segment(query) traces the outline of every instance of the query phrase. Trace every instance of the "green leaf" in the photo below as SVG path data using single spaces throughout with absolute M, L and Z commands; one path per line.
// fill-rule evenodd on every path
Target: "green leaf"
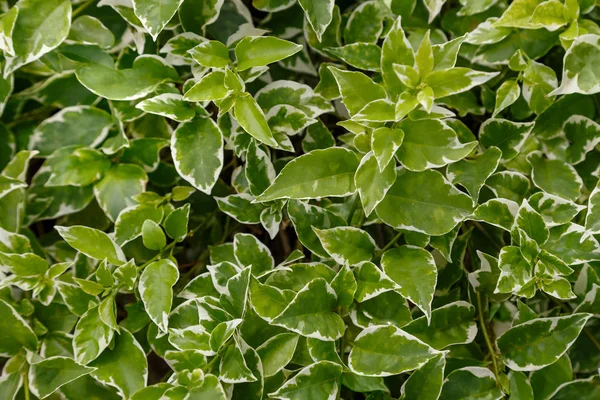
M 500 400 L 504 398 L 504 395 L 498 386 L 493 373 L 488 368 L 474 367 L 466 367 L 456 370 L 449 374 L 444 383 L 439 400 L 465 400 L 479 398 L 483 398 L 491 400 Z
M 342 375 L 342 365 L 328 361 L 320 361 L 304 368 L 292 378 L 286 382 L 276 391 L 268 396 L 278 399 L 287 400 L 318 399 L 325 398 L 329 399 L 337 397 L 339 388 L 338 381 Z
M 244 94 L 236 99 L 234 107 L 235 118 L 245 131 L 253 137 L 261 142 L 273 147 L 278 147 L 277 141 L 275 140 L 267 122 L 266 118 L 255 99 L 250 94 Z
M 422 172 L 413 172 L 406 170 L 400 170 L 397 174 L 397 179 L 386 195 L 384 199 L 376 208 L 377 215 L 387 224 L 395 228 L 424 233 L 431 235 L 442 235 L 450 231 L 461 221 L 468 217 L 473 210 L 472 201 L 469 196 L 462 193 L 444 179 L 439 172 L 430 170 Z M 428 187 L 427 191 L 422 189 Z
M 234 255 L 240 266 L 249 267 L 251 266 L 253 275 L 258 276 L 274 268 L 275 264 L 272 256 L 270 250 L 253 235 L 249 234 L 239 233 L 234 236 L 233 246 L 234 244 Z
M 462 301 L 458 301 L 435 309 L 431 314 L 430 318 L 421 317 L 405 325 L 402 329 L 418 338 L 435 349 L 441 350 L 451 345 L 471 343 L 475 339 L 477 332 L 477 326 L 473 318 L 475 315 L 475 308 L 469 303 Z
M 531 177 L 534 184 L 545 192 L 559 196 L 568 200 L 575 201 L 579 198 L 583 183 L 580 177 L 572 166 L 560 160 L 552 160 L 544 158 L 541 152 L 533 152 L 528 155 L 527 159 L 532 167 Z
M 115 38 L 112 32 L 97 18 L 87 15 L 83 15 L 73 21 L 68 35 L 68 39 L 83 44 L 96 44 L 103 48 L 111 48 L 114 44 Z
M 600 394 L 600 390 L 598 389 L 599 379 L 595 376 L 589 377 L 591 378 L 575 380 L 561 385 L 553 395 L 552 400 L 565 400 L 574 398 L 590 400 L 595 398 Z
M 387 166 L 380 170 L 376 157 L 372 151 L 363 157 L 359 165 L 354 178 L 356 187 L 360 196 L 364 211 L 366 216 L 369 216 L 375 208 L 383 199 L 390 188 L 396 180 L 396 176 L 395 163 L 387 163 Z
M 576 38 L 566 52 L 564 58 L 562 78 L 561 85 L 548 95 L 554 95 L 576 93 L 587 94 L 589 95 L 600 92 L 600 81 L 595 70 L 592 66 L 597 61 L 600 56 L 600 37 L 596 34 L 584 34 Z
M 284 310 L 274 319 L 272 323 L 304 336 L 326 341 L 331 341 L 339 339 L 344 333 L 345 326 L 343 321 L 339 315 L 333 312 L 337 304 L 337 297 L 335 292 L 323 278 L 315 278 L 298 292 L 294 298 Z
M 532 372 L 530 376 L 531 386 L 535 397 L 543 399 L 550 398 L 557 388 L 563 384 L 573 380 L 573 370 L 568 355 L 564 354 L 559 360 L 552 364 L 539 370 Z
M 311 87 L 305 84 L 287 80 L 278 80 L 267 85 L 257 92 L 255 98 L 262 109 L 269 110 L 278 105 L 289 105 L 304 112 L 310 118 L 315 118 L 324 113 L 329 112 L 333 112 L 333 107 L 329 101 L 320 95 L 315 93 Z
M 142 230 L 142 236 L 143 242 L 145 247 L 151 250 L 160 250 L 165 247 L 166 243 L 166 238 L 164 233 L 161 227 L 155 222 L 151 220 L 147 220 L 143 223 Z
M 164 93 L 159 95 L 142 101 L 137 104 L 135 107 L 145 112 L 161 116 L 172 119 L 178 122 L 186 122 L 192 120 L 196 114 L 194 110 L 184 101 L 182 96 L 178 94 Z
M 424 82 L 433 89 L 435 98 L 439 98 L 467 91 L 476 86 L 482 85 L 498 75 L 498 72 L 489 73 L 474 70 L 462 67 L 456 67 L 443 70 L 435 70 L 424 78 Z
M 264 66 L 283 59 L 295 54 L 301 50 L 303 46 L 271 36 L 264 37 L 256 36 L 250 36 L 242 39 L 235 47 L 235 54 L 238 65 L 238 70 L 243 71 L 253 67 Z
M 534 127 L 534 123 L 518 123 L 502 119 L 488 119 L 482 125 L 480 129 L 479 136 L 482 145 L 488 148 L 494 146 L 498 148 L 502 151 L 502 160 L 507 161 L 516 157 L 519 153 L 525 141 Z
M 89 374 L 94 368 L 87 367 L 79 364 L 70 358 L 64 357 L 50 357 L 40 362 L 33 364 L 29 372 L 30 384 L 30 388 L 33 394 L 40 398 L 44 398 L 52 394 L 62 386 L 82 376 Z
M 265 377 L 269 377 L 274 375 L 278 372 L 290 362 L 293 356 L 299 338 L 297 335 L 289 333 L 281 333 L 270 338 L 260 346 L 256 350 L 261 360 Z
M 497 169 L 503 153 L 496 147 L 490 147 L 482 154 L 476 158 L 472 159 L 464 159 L 449 165 L 446 174 L 450 181 L 455 184 L 458 183 L 466 189 L 476 203 L 478 200 L 481 188 L 484 186 L 486 181 Z
M 338 264 L 347 265 L 354 265 L 364 261 L 370 261 L 377 247 L 375 242 L 369 234 L 361 229 L 347 226 L 335 227 L 321 230 L 317 228 L 313 228 L 322 245 L 325 250 Z
M 141 274 L 138 289 L 146 311 L 152 320 L 163 332 L 167 332 L 168 324 L 168 315 L 171 310 L 173 295 L 172 289 L 179 277 L 179 272 L 177 266 L 172 262 L 168 260 L 160 260 L 152 263 L 147 266 Z
M 522 372 L 516 371 L 511 371 L 508 376 L 509 376 L 509 386 L 511 395 L 510 399 L 534 400 L 534 394 L 530 384 L 529 380 L 526 375 Z
M 371 137 L 371 146 L 379 167 L 379 171 L 383 171 L 393 158 L 396 152 L 403 142 L 405 134 L 401 129 L 391 129 L 386 127 L 382 127 L 374 130 Z
M 402 145 L 398 150 L 396 154 L 401 163 L 408 169 L 412 171 L 423 171 L 427 169 L 437 168 L 456 161 L 460 160 L 469 154 L 477 145 L 476 141 L 465 143 L 460 142 L 454 130 L 449 126 L 440 120 L 428 119 L 414 121 L 410 120 L 404 120 L 397 126 L 405 132 L 404 139 Z
M 100 180 L 103 175 L 111 166 L 110 160 L 105 157 L 101 152 L 86 148 L 75 149 L 71 155 L 56 157 L 50 156 L 47 160 L 46 165 L 51 169 L 51 174 L 45 186 L 86 186 Z
M 132 0 L 134 12 L 148 32 L 152 37 L 155 42 L 158 36 L 177 11 L 183 0 Z
M 431 318 L 431 304 L 437 281 L 437 270 L 433 256 L 427 251 L 419 247 L 406 245 L 398 248 L 394 248 L 387 251 L 383 254 L 381 261 L 382 268 L 388 277 L 398 285 L 396 290 L 404 297 L 408 299 L 416 305 L 424 312 L 428 320 Z
M 364 262 L 353 268 L 353 271 L 357 285 L 355 296 L 356 300 L 361 303 L 375 297 L 384 292 L 392 290 L 396 288 L 396 284 L 381 270 L 374 264 L 370 262 Z
M 502 111 L 516 102 L 519 97 L 521 93 L 521 89 L 516 80 L 510 80 L 503 83 L 498 89 L 496 95 L 496 103 L 493 115 L 494 118 Z
M 415 61 L 413 50 L 410 43 L 407 39 L 401 23 L 401 17 L 398 17 L 391 28 L 382 45 L 382 51 L 381 66 L 383 79 L 386 85 L 393 93 L 400 94 L 406 86 L 400 80 L 395 71 L 394 64 L 402 65 L 413 66 Z
M 166 63 L 163 59 L 156 56 L 146 55 L 135 58 L 131 69 L 116 69 L 99 64 L 87 64 L 76 71 L 77 78 L 82 85 L 93 93 L 110 100 L 133 100 L 141 98 L 149 94 L 159 85 L 166 82 L 177 81 L 179 78 L 175 69 Z
M 82 365 L 86 365 L 97 358 L 109 345 L 113 338 L 114 330 L 102 322 L 99 312 L 98 307 L 94 307 L 89 309 L 80 319 L 76 325 L 73 337 L 73 348 L 75 357 L 75 361 Z
M 102 260 L 106 259 L 113 264 L 120 265 L 126 261 L 124 254 L 120 247 L 105 233 L 96 229 L 83 226 L 73 226 L 69 227 L 55 226 L 55 228 L 61 236 L 70 246 L 91 258 Z
M 215 199 L 221 211 L 238 221 L 245 224 L 256 224 L 260 223 L 260 216 L 265 207 L 258 203 L 253 203 L 254 197 L 245 193 L 241 193 L 221 198 L 217 197 Z
M 364 330 L 356 337 L 348 359 L 348 366 L 355 373 L 366 376 L 390 376 L 420 368 L 439 353 L 411 335 L 393 326 L 374 326 Z
M 190 204 L 188 203 L 181 207 L 176 209 L 166 216 L 165 220 L 163 225 L 168 236 L 177 241 L 180 242 L 184 240 L 188 233 L 188 225 L 190 210 Z
M 310 24 L 316 35 L 318 40 L 321 41 L 323 34 L 331 22 L 333 17 L 334 1 L 332 0 L 299 0 L 298 2 L 306 14 L 306 18 Z
M 387 96 L 382 86 L 373 81 L 361 72 L 353 71 L 346 71 L 333 67 L 329 67 L 338 85 L 342 98 L 344 104 L 352 116 L 357 113 L 369 103 L 375 100 L 383 99 Z
M 582 162 L 586 159 L 586 154 L 593 150 L 596 145 L 600 143 L 600 125 L 586 117 L 578 115 L 573 115 L 564 123 L 563 128 L 566 137 L 569 141 L 569 145 L 566 150 L 566 161 L 571 164 L 577 164 Z
M 0 343 L 0 354 L 4 357 L 9 357 L 18 353 L 23 348 L 32 351 L 36 351 L 38 346 L 38 340 L 36 335 L 27 323 L 11 305 L 0 298 L 0 314 L 1 318 Z
M 345 226 L 346 222 L 341 217 L 329 210 L 303 202 L 295 200 L 290 200 L 287 206 L 287 210 L 290 220 L 293 224 L 299 240 L 307 249 L 319 256 L 325 258 L 329 256 L 323 247 L 318 237 L 312 227 L 320 229 L 327 229 L 335 227 Z
M 142 228 L 145 221 L 150 220 L 158 224 L 162 220 L 164 212 L 162 207 L 157 206 L 153 204 L 146 204 L 142 203 L 125 209 L 120 213 L 115 222 L 115 232 L 114 239 L 117 244 L 122 245 L 138 237 L 142 234 Z
M 354 174 L 358 167 L 358 161 L 356 155 L 350 151 L 340 147 L 333 147 L 328 149 L 314 150 L 293 160 L 284 167 L 270 187 L 255 199 L 262 202 L 285 198 L 286 199 L 306 199 L 329 196 L 338 197 L 348 196 L 355 192 Z
M 443 355 L 438 355 L 430 360 L 425 364 L 410 375 L 410 376 L 400 389 L 404 399 L 409 400 L 437 400 L 441 392 L 443 381 L 446 361 Z
M 125 330 L 122 330 L 120 335 L 115 338 L 115 346 L 111 349 L 107 349 L 95 360 L 89 365 L 97 369 L 90 374 L 100 382 L 113 387 L 125 398 L 129 398 L 132 394 L 146 386 L 148 371 L 148 364 L 143 350 L 132 334 Z
M 65 108 L 51 117 L 43 121 L 35 130 L 29 141 L 29 148 L 33 150 L 38 150 L 41 156 L 48 156 L 56 150 L 62 147 L 70 146 L 91 147 L 96 147 L 107 137 L 110 128 L 113 124 L 113 118 L 107 113 L 99 109 L 88 106 L 76 106 Z
M 209 195 L 217 181 L 223 166 L 223 137 L 220 129 L 211 118 L 197 118 L 191 121 L 180 124 L 174 133 L 171 140 L 171 153 L 175 167 L 179 175 L 199 190 Z
M 193 101 L 197 102 L 202 101 L 215 101 L 225 99 L 231 92 L 225 85 L 225 73 L 220 70 L 215 70 L 205 75 L 194 85 L 188 90 L 185 93 L 183 98 L 187 101 Z
M 346 63 L 354 67 L 362 70 L 379 71 L 380 69 L 381 48 L 375 44 L 358 42 L 341 47 L 325 47 L 324 52 L 329 55 L 340 59 Z
M 106 172 L 102 180 L 94 186 L 94 195 L 100 206 L 110 220 L 115 221 L 120 213 L 126 208 L 135 204 L 133 197 L 144 192 L 148 178 L 146 173 L 141 167 L 131 164 L 113 164 L 111 168 Z
M 11 8 L 11 17 L 16 19 L 11 21 L 10 33 L 4 31 L 2 48 L 6 56 L 5 76 L 24 65 L 34 61 L 58 47 L 67 37 L 71 24 L 71 3 L 67 0 L 24 0 L 17 3 L 13 16 Z
M 585 312 L 562 317 L 540 318 L 525 322 L 506 331 L 497 341 L 498 347 L 508 367 L 516 371 L 533 371 L 538 370 L 555 362 L 564 354 L 578 337 L 585 324 L 592 315 Z

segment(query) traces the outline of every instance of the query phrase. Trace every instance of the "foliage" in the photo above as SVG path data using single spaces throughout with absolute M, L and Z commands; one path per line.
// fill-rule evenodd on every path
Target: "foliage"
M 449 400 L 472 399 L 552 400 L 600 398 L 600 124 L 600 8 L 591 0 L 2 0 L 0 20 L 0 321 L 0 399 L 258 400 L 267 398 L 296 400 L 357 399 Z

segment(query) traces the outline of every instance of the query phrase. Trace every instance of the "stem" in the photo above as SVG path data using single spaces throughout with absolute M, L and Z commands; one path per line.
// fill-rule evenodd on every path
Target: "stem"
M 398 232 L 390 242 L 389 242 L 379 251 L 378 256 L 382 255 L 382 254 L 394 245 L 399 240 L 402 235 L 402 232 Z
M 30 400 L 29 379 L 28 381 L 28 373 L 27 370 L 24 374 L 23 378 L 24 396 L 25 400 Z
M 72 18 L 73 18 L 85 10 L 88 6 L 92 4 L 95 0 L 87 0 L 87 1 L 83 3 L 75 9 L 72 13 Z
M 340 344 L 339 351 L 339 356 L 340 360 L 344 361 L 344 350 L 345 346 L 344 335 L 341 336 L 339 346 Z M 338 390 L 336 398 L 339 400 L 341 399 L 341 395 L 342 389 L 341 378 L 338 382 Z M 338 306 L 336 309 L 337 314 L 341 316 L 342 318 L 341 313 L 342 309 Z
M 499 373 L 498 362 L 496 353 L 487 330 L 487 325 L 484 318 L 483 309 L 480 292 L 477 292 L 477 305 L 481 329 L 483 333 L 486 344 L 488 348 L 489 354 L 491 358 L 493 366 L 493 371 L 496 378 L 497 384 L 499 384 L 499 379 L 498 381 Z

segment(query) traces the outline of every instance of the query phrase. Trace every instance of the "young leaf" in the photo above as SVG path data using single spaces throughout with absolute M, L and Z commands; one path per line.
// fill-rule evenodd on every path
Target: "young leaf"
M 246 37 L 239 42 L 235 48 L 235 54 L 238 65 L 238 70 L 243 71 L 253 67 L 263 66 L 286 58 L 300 51 L 302 46 L 272 36 L 264 37 Z
M 147 266 L 141 274 L 138 289 L 146 311 L 152 320 L 163 332 L 167 332 L 168 324 L 168 316 L 171 310 L 173 294 L 172 288 L 179 278 L 179 272 L 177 266 L 169 260 L 160 260 L 152 263 Z

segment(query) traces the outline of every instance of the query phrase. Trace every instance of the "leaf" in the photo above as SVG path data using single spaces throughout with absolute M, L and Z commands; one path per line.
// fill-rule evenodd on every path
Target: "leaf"
M 416 305 L 424 312 L 428 320 L 431 318 L 431 304 L 437 281 L 437 269 L 432 255 L 427 251 L 421 248 L 414 246 L 402 246 L 402 247 L 391 249 L 385 252 L 382 257 L 381 262 L 382 267 L 387 276 L 398 285 L 396 290 L 404 297 L 408 299 Z
M 498 89 L 496 95 L 496 103 L 493 115 L 494 118 L 502 111 L 516 102 L 521 94 L 521 90 L 516 80 L 510 80 L 503 83 Z
M 172 288 L 179 278 L 179 272 L 176 265 L 172 262 L 168 260 L 160 260 L 149 264 L 143 271 L 140 277 L 138 288 L 146 311 L 152 320 L 163 332 L 167 332 L 168 324 L 168 316 L 171 310 L 173 294 Z
M 120 213 L 115 222 L 115 231 L 114 240 L 118 245 L 122 245 L 138 237 L 142 234 L 142 226 L 146 220 L 150 220 L 158 224 L 162 221 L 164 212 L 162 207 L 158 207 L 153 204 L 146 204 L 142 203 L 125 209 Z
M 120 247 L 105 233 L 96 229 L 83 226 L 73 226 L 69 227 L 55 226 L 55 228 L 64 240 L 73 248 L 90 257 L 98 260 L 102 260 L 106 259 L 113 264 L 120 265 L 126 261 L 124 254 Z
M 223 138 L 220 128 L 209 118 L 197 118 L 189 122 L 182 123 L 175 131 L 171 140 L 171 153 L 175 167 L 179 175 L 199 190 L 209 195 L 219 176 L 223 166 Z
M 234 255 L 239 264 L 245 267 L 250 267 L 251 265 L 253 275 L 257 276 L 274 268 L 275 264 L 273 258 L 269 249 L 254 236 L 249 234 L 239 233 L 234 236 Z
M 65 156 L 55 157 L 51 156 L 47 159 L 46 164 L 52 172 L 45 186 L 86 186 L 93 183 L 101 178 L 105 171 L 109 169 L 111 165 L 110 161 L 101 152 L 90 149 L 82 148 L 80 149 L 75 149 L 71 155 L 64 157 Z
M 336 398 L 339 389 L 338 380 L 342 374 L 342 368 L 339 364 L 328 361 L 320 361 L 304 368 L 284 384 L 276 391 L 270 394 L 271 397 L 284 400 L 298 400 L 311 398 Z
M 457 301 L 435 309 L 431 314 L 429 318 L 421 317 L 407 324 L 402 329 L 418 338 L 435 349 L 441 350 L 451 345 L 462 344 L 467 344 L 473 342 L 477 333 L 477 326 L 473 319 L 475 315 L 475 308 L 469 303 L 462 301 Z
M 397 126 L 405 132 L 403 143 L 396 153 L 399 160 L 406 168 L 412 171 L 422 171 L 433 168 L 437 168 L 462 159 L 467 155 L 477 146 L 477 142 L 461 143 L 452 128 L 440 120 L 429 120 L 425 119 L 416 121 L 406 120 L 403 121 Z
M 87 64 L 77 70 L 76 73 L 77 78 L 83 86 L 93 93 L 110 100 L 133 100 L 141 98 L 149 94 L 159 85 L 163 83 L 178 80 L 178 75 L 173 67 L 167 64 L 163 59 L 156 56 L 146 55 L 135 58 L 131 69 L 116 69 L 99 64 Z
M 329 55 L 340 59 L 346 63 L 354 67 L 362 70 L 379 71 L 380 69 L 381 48 L 375 44 L 358 42 L 341 47 L 325 47 L 324 52 Z
M 333 107 L 330 102 L 320 95 L 315 93 L 310 86 L 292 81 L 284 80 L 278 80 L 267 85 L 257 92 L 255 98 L 261 108 L 267 111 L 278 105 L 289 105 L 304 112 L 310 118 L 315 118 L 324 113 L 329 112 L 333 112 Z
M 345 226 L 343 227 L 335 227 L 321 230 L 313 227 L 313 230 L 319 239 L 324 249 L 338 264 L 347 265 L 354 265 L 364 261 L 370 261 L 377 247 L 375 242 L 369 234 L 362 230 L 354 227 Z
M 467 91 L 476 86 L 482 85 L 498 75 L 497 72 L 491 73 L 476 71 L 468 68 L 460 67 L 455 67 L 442 70 L 433 71 L 424 78 L 424 82 L 432 88 L 435 98 L 439 98 Z
M 442 235 L 450 231 L 461 221 L 471 214 L 473 209 L 471 199 L 446 181 L 439 172 L 430 170 L 422 172 L 413 172 L 406 170 L 400 170 L 397 174 L 397 179 L 386 195 L 384 199 L 376 208 L 377 215 L 387 224 L 397 229 L 402 229 L 434 235 Z M 428 191 L 421 190 L 427 186 Z
M 488 119 L 481 125 L 479 136 L 481 144 L 487 148 L 494 146 L 498 148 L 502 151 L 502 160 L 507 161 L 512 159 L 518 155 L 525 141 L 534 127 L 534 123 L 516 123 L 508 120 L 500 119 Z
M 564 354 L 559 360 L 552 364 L 539 370 L 532 372 L 530 376 L 531 386 L 535 397 L 542 399 L 546 399 L 550 398 L 557 388 L 563 384 L 573 380 L 573 370 L 568 355 Z
M 0 312 L 1 320 L 0 349 L 0 354 L 4 357 L 10 357 L 20 352 L 22 348 L 32 351 L 36 351 L 38 346 L 38 340 L 35 333 L 27 323 L 11 305 L 0 298 Z
M 100 206 L 110 220 L 115 221 L 120 213 L 126 208 L 135 204 L 133 197 L 143 192 L 145 189 L 148 178 L 146 173 L 141 167 L 131 164 L 113 164 L 111 168 L 106 172 L 102 180 L 94 186 L 94 195 Z
M 29 148 L 33 150 L 38 150 L 41 156 L 48 156 L 61 147 L 71 146 L 90 147 L 96 147 L 107 137 L 110 128 L 113 124 L 113 118 L 107 113 L 99 109 L 87 106 L 66 107 L 51 117 L 43 121 L 35 130 L 29 141 Z
M 172 119 L 178 122 L 186 122 L 192 120 L 196 114 L 194 110 L 184 101 L 182 96 L 178 94 L 164 93 L 159 95 L 142 101 L 137 104 L 136 108 L 143 110 L 145 112 L 158 115 Z
M 354 274 L 357 286 L 355 294 L 356 300 L 360 303 L 373 298 L 384 292 L 392 290 L 396 288 L 396 284 L 381 270 L 374 264 L 370 262 L 364 262 L 353 268 L 353 274 Z
M 238 65 L 238 70 L 243 71 L 253 67 L 263 66 L 286 58 L 300 51 L 302 46 L 271 36 L 263 37 L 257 36 L 244 38 L 235 46 L 235 54 Z
M 321 242 L 312 227 L 320 229 L 327 229 L 346 225 L 344 219 L 331 211 L 320 207 L 296 200 L 290 200 L 287 206 L 287 210 L 290 220 L 293 224 L 299 240 L 304 246 L 317 255 L 324 258 L 328 257 L 329 255 L 322 246 Z
M 304 11 L 307 19 L 315 33 L 319 41 L 321 40 L 323 34 L 331 22 L 333 17 L 334 1 L 330 0 L 321 1 L 315 0 L 299 0 L 300 5 Z
M 177 11 L 183 0 L 132 0 L 134 12 L 148 32 L 152 37 L 155 42 L 158 36 Z
M 345 326 L 340 316 L 332 311 L 337 306 L 337 297 L 335 292 L 323 278 L 315 278 L 298 292 L 294 298 L 284 310 L 271 323 L 280 326 L 304 336 L 326 341 L 332 341 L 340 338 L 344 332 Z
M 80 365 L 70 358 L 64 357 L 51 357 L 32 365 L 29 372 L 30 388 L 33 394 L 40 398 L 44 398 L 52 394 L 62 386 L 82 376 L 88 374 L 95 369 Z
M 498 347 L 508 367 L 516 371 L 533 371 L 538 370 L 555 362 L 564 354 L 577 338 L 591 314 L 579 313 L 562 317 L 540 318 L 525 322 L 506 331 L 497 341 Z
M 75 357 L 75 361 L 82 365 L 86 365 L 97 358 L 109 345 L 113 338 L 114 330 L 104 324 L 100 318 L 98 307 L 93 307 L 88 310 L 80 319 L 76 325 L 73 337 L 73 349 Z
M 545 159 L 540 152 L 533 152 L 528 155 L 527 159 L 532 167 L 531 177 L 534 184 L 546 192 L 573 201 L 579 198 L 583 182 L 573 167 L 560 160 L 553 160 Z
M 358 161 L 354 153 L 343 148 L 333 147 L 320 150 L 314 150 L 293 160 L 285 166 L 268 189 L 258 196 L 256 200 L 262 202 L 285 198 L 286 199 L 306 199 L 329 196 L 334 197 L 342 197 L 350 195 L 355 191 L 354 174 L 358 166 Z
M 244 170 L 248 184 L 248 188 L 251 194 L 258 195 L 268 188 L 270 186 L 276 175 L 275 170 L 271 162 L 269 154 L 262 150 L 255 141 L 251 141 L 247 149 L 246 156 L 246 164 Z
M 151 220 L 147 220 L 143 223 L 142 230 L 142 235 L 143 243 L 145 247 L 151 250 L 160 250 L 164 248 L 166 244 L 166 238 L 164 233 L 161 227 L 155 222 Z
M 96 44 L 103 48 L 111 48 L 114 44 L 115 38 L 112 32 L 97 18 L 87 15 L 83 15 L 73 21 L 68 35 L 68 39 L 83 44 Z
M 403 385 L 401 389 L 401 393 L 406 400 L 437 400 L 441 392 L 443 381 L 446 361 L 443 355 L 438 355 L 430 360 L 412 374 Z
M 67 0 L 24 0 L 15 5 L 15 19 L 8 36 L 4 33 L 5 39 L 2 48 L 6 55 L 5 76 L 24 65 L 34 61 L 58 47 L 67 37 L 71 24 L 71 3 Z
M 248 133 L 253 137 L 261 142 L 274 147 L 278 147 L 278 143 L 273 137 L 273 135 L 269 127 L 265 116 L 255 99 L 251 96 L 247 94 L 241 96 L 236 99 L 234 107 L 235 117 L 238 122 L 243 128 Z
M 366 376 L 389 376 L 416 369 L 421 367 L 439 353 L 411 335 L 393 326 L 375 326 L 363 330 L 356 338 L 348 359 L 348 366 L 355 373 Z
M 364 211 L 366 216 L 369 216 L 375 208 L 383 199 L 390 188 L 396 180 L 396 172 L 394 163 L 389 163 L 382 169 L 380 169 L 376 158 L 373 152 L 370 152 L 364 156 L 359 165 L 354 178 L 356 187 L 360 196 Z
M 600 38 L 594 34 L 584 34 L 575 39 L 565 54 L 562 74 L 563 78 L 560 86 L 549 94 L 552 95 L 576 93 L 587 94 L 593 94 L 600 91 L 600 83 L 595 70 L 591 67 L 597 60 L 600 55 Z
M 475 398 L 485 398 L 491 400 L 499 400 L 505 398 L 501 390 L 497 385 L 496 380 L 492 372 L 488 368 L 474 367 L 466 367 L 456 370 L 449 374 L 444 383 L 439 400 L 465 400 Z
M 221 198 L 217 197 L 216 200 L 220 210 L 241 223 L 250 224 L 256 224 L 260 223 L 260 216 L 265 207 L 258 203 L 253 203 L 254 197 L 245 193 L 240 193 Z
M 333 67 L 329 67 L 338 85 L 342 97 L 342 101 L 352 116 L 357 113 L 369 103 L 375 100 L 382 99 L 386 97 L 383 87 L 373 81 L 361 72 L 353 71 L 346 71 Z
M 261 360 L 263 367 L 265 377 L 269 377 L 274 375 L 278 372 L 290 362 L 294 353 L 299 338 L 297 335 L 289 333 L 283 333 L 278 335 L 273 336 L 260 346 L 256 350 Z
M 476 158 L 472 159 L 464 159 L 452 164 L 448 165 L 446 175 L 453 184 L 458 183 L 466 189 L 476 203 L 479 197 L 480 192 L 486 181 L 497 169 L 503 153 L 496 147 L 490 147 L 482 154 Z
M 115 344 L 113 349 L 107 349 L 95 360 L 89 365 L 97 370 L 90 372 L 94 378 L 102 383 L 116 388 L 119 393 L 125 398 L 129 398 L 132 394 L 146 386 L 148 370 L 148 364 L 143 350 L 132 334 L 125 330 L 122 330 L 120 335 L 115 340 Z
M 403 142 L 405 134 L 401 129 L 391 129 L 386 127 L 382 127 L 374 130 L 371 137 L 371 147 L 378 164 L 380 171 L 383 171 L 393 158 L 396 152 Z
M 382 47 L 382 54 L 381 63 L 382 75 L 387 87 L 389 87 L 392 92 L 397 94 L 401 93 L 405 86 L 402 83 L 396 74 L 394 68 L 394 64 L 402 65 L 413 66 L 415 61 L 413 50 L 405 35 L 401 21 L 401 17 L 398 17 L 391 28 L 384 41 Z

